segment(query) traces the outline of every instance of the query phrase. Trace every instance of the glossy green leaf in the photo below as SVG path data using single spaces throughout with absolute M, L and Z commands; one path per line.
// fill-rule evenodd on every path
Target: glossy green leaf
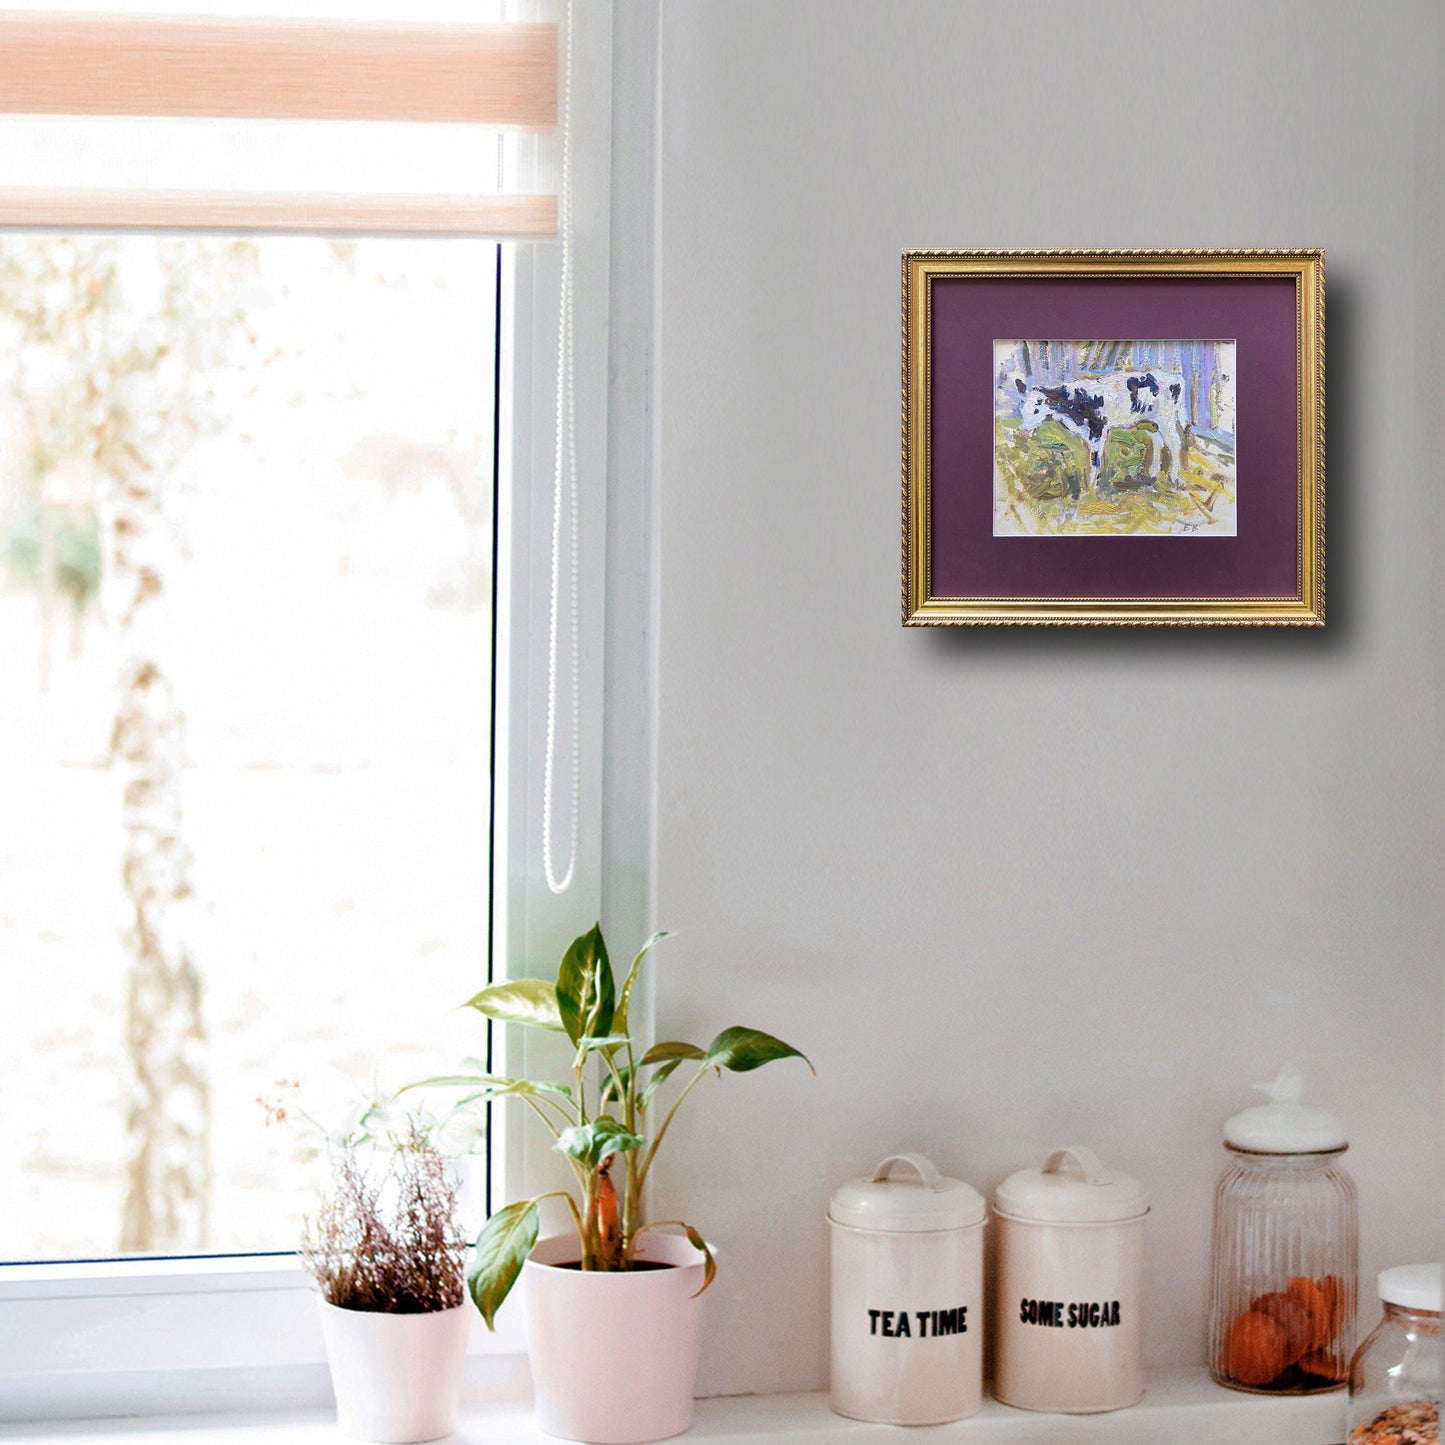
M 658 1066 L 652 1076 L 638 1095 L 638 1104 L 641 1109 L 645 1110 L 660 1087 L 679 1066 L 684 1061 L 680 1058 L 673 1058 Z
M 609 1116 L 604 1115 L 586 1124 L 563 1129 L 553 1148 L 595 1170 L 610 1154 L 629 1152 L 638 1148 L 646 1141 L 642 1137 L 630 1131 L 622 1124 Z
M 459 1073 L 431 1076 L 406 1084 L 399 1092 L 403 1093 L 429 1087 L 472 1087 L 486 1092 L 499 1085 L 508 1085 L 516 1081 L 504 1076 L 498 1076 L 480 1073 Z
M 473 1100 L 510 1094 L 547 1095 L 571 1101 L 571 1090 L 566 1086 L 548 1081 L 536 1082 L 503 1076 L 480 1074 L 452 1074 L 433 1076 L 408 1084 L 399 1093 L 427 1087 L 464 1087 L 474 1089 Z
M 562 1025 L 574 1045 L 580 1045 L 582 1040 L 608 1035 L 611 1030 L 615 999 L 615 985 L 600 925 L 594 925 L 593 929 L 574 940 L 564 955 L 559 970 L 555 991 Z
M 621 1047 L 629 1042 L 626 1035 L 613 1033 L 596 1038 L 583 1039 L 579 1046 L 584 1052 L 589 1052 L 601 1050 L 608 1051 Z
M 671 1219 L 644 1224 L 638 1232 L 671 1227 L 676 1227 L 683 1230 L 690 1244 L 704 1255 L 704 1278 L 702 1284 L 692 1297 L 695 1298 L 706 1290 L 714 1281 L 716 1274 L 716 1261 L 708 1245 L 700 1233 L 684 1221 L 679 1219 Z
M 492 1215 L 476 1239 L 474 1261 L 467 1280 L 470 1295 L 490 1331 L 494 1328 L 495 1314 L 511 1290 L 538 1236 L 539 1218 L 536 1200 L 523 1200 L 507 1206 Z
M 811 1070 L 813 1066 L 801 1052 L 777 1038 L 762 1031 L 743 1027 L 732 1027 L 718 1034 L 707 1050 L 705 1061 L 706 1065 L 741 1072 L 753 1070 L 771 1061 L 791 1057 L 802 1058 Z
M 683 1228 L 690 1243 L 704 1255 L 705 1270 L 703 1283 L 693 1297 L 702 1294 L 713 1282 L 716 1275 L 716 1261 L 710 1249 L 701 1234 L 690 1225 L 683 1224 Z
M 645 1066 L 670 1060 L 679 1060 L 689 1059 L 700 1060 L 705 1057 L 705 1051 L 700 1047 L 690 1043 L 678 1041 L 667 1041 L 654 1044 L 644 1055 L 639 1066 Z
M 465 1005 L 499 1021 L 559 1031 L 564 1027 L 556 987 L 542 980 L 520 979 L 487 987 L 467 1001 Z
M 641 948 L 632 962 L 618 996 L 618 1003 L 612 1026 L 616 1032 L 627 1035 L 631 996 L 644 958 L 657 943 L 671 936 L 667 931 L 660 931 L 653 934 Z

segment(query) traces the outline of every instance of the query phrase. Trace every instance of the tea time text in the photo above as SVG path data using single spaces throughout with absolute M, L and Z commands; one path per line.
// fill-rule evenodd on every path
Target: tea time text
M 900 1338 L 924 1338 L 959 1335 L 967 1332 L 967 1305 L 939 1310 L 891 1310 L 869 1309 L 870 1335 Z

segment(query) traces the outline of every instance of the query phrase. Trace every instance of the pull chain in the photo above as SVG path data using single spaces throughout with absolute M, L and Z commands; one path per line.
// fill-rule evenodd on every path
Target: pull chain
M 543 858 L 546 883 L 553 895 L 567 891 L 575 877 L 580 831 L 580 794 L 579 539 L 576 447 L 573 280 L 570 240 L 571 202 L 572 3 L 566 0 L 564 15 L 565 40 L 561 115 L 562 149 L 558 215 L 561 278 L 560 285 L 557 372 L 556 426 L 549 623 L 547 718 L 543 785 Z M 553 859 L 553 824 L 557 721 L 559 616 L 560 611 L 564 481 L 569 526 L 569 632 L 572 741 L 570 814 L 566 863 L 559 877 Z

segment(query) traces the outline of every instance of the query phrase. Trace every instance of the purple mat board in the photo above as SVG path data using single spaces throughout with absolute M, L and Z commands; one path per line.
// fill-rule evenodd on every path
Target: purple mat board
M 999 277 L 941 276 L 931 279 L 931 596 L 938 598 L 1289 598 L 1299 596 L 1297 287 L 1293 277 Z M 994 341 L 1022 337 L 1093 339 L 1234 339 L 1236 343 L 1236 406 L 1238 537 L 993 537 Z

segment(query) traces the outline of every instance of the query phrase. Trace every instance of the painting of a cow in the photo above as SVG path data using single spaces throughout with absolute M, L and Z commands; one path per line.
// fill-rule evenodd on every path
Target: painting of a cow
M 1178 408 L 1184 382 L 1181 374 L 1152 369 L 1140 372 L 1119 372 L 1069 385 L 1030 387 L 1017 375 L 1013 381 L 1021 397 L 1019 431 L 1027 436 L 1046 419 L 1052 416 L 1066 429 L 1084 440 L 1089 452 L 1088 488 L 1096 492 L 1106 445 L 1114 429 L 1135 427 L 1145 419 L 1153 423 L 1149 476 L 1162 485 L 1172 480 L 1163 462 L 1166 449 L 1175 482 L 1179 479 L 1183 442 Z
M 996 342 L 995 449 L 995 535 L 1235 535 L 1237 529 L 1234 466 L 1234 342 Z

